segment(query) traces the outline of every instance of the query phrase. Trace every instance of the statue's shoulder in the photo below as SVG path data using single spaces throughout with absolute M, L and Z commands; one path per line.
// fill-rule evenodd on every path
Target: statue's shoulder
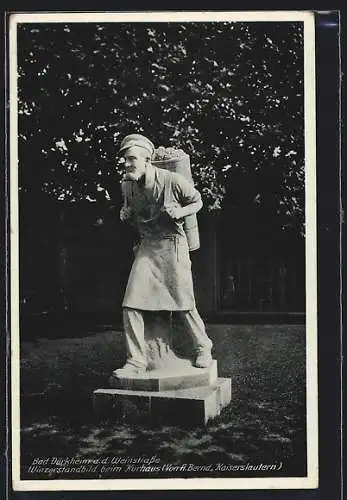
M 163 177 L 171 180 L 175 182 L 176 183 L 178 183 L 183 179 L 184 182 L 184 176 L 181 174 L 177 172 L 167 169 L 163 169 L 158 167 L 158 170 L 160 170 Z
M 156 169 L 156 174 L 157 180 L 160 185 L 164 186 L 171 187 L 171 189 L 182 189 L 187 184 L 187 180 L 185 178 L 182 174 L 168 169 L 164 169 L 159 167 L 155 167 Z
M 170 170 L 158 167 L 155 167 L 156 171 L 157 178 L 164 182 L 166 179 L 166 181 L 175 179 L 176 177 L 176 173 Z

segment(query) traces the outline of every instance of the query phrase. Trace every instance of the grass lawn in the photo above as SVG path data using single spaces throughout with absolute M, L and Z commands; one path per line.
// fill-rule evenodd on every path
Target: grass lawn
M 252 326 L 208 325 L 208 334 L 214 342 L 214 356 L 218 361 L 219 376 L 232 377 L 233 395 L 231 405 L 223 410 L 220 416 L 203 427 L 188 429 L 172 427 L 155 427 L 148 424 L 139 426 L 124 422 L 97 421 L 92 413 L 91 396 L 94 389 L 108 386 L 107 380 L 112 370 L 121 365 L 124 359 L 123 333 L 116 331 L 93 332 L 82 338 L 39 339 L 33 342 L 23 341 L 21 348 L 21 479 L 59 479 L 131 477 L 110 472 L 102 475 L 96 471 L 76 477 L 76 473 L 46 475 L 31 473 L 27 470 L 35 457 L 93 457 L 110 456 L 125 457 L 156 456 L 163 463 L 177 464 L 277 464 L 278 472 L 244 471 L 202 473 L 203 476 L 219 477 L 306 476 L 305 329 L 303 325 L 272 325 Z M 137 472 L 133 477 L 149 477 Z M 191 477 L 178 472 L 177 477 Z M 166 477 L 175 477 L 175 473 L 168 473 Z

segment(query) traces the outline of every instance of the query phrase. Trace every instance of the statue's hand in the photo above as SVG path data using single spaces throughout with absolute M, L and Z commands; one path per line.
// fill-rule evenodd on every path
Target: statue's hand
M 164 209 L 165 211 L 172 220 L 178 220 L 184 217 L 184 215 L 183 210 L 181 206 L 177 204 L 170 204 L 172 205 L 167 205 Z
M 122 207 L 120 211 L 120 219 L 122 222 L 128 220 L 131 216 L 131 208 L 129 207 Z

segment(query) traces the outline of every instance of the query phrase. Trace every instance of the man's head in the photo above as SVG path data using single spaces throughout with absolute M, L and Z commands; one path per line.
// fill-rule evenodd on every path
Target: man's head
M 154 146 L 152 142 L 144 136 L 137 134 L 132 134 L 125 137 L 121 143 L 120 152 L 123 156 L 125 160 L 126 176 L 128 179 L 137 180 L 141 178 L 145 173 L 147 165 L 150 161 L 154 150 Z

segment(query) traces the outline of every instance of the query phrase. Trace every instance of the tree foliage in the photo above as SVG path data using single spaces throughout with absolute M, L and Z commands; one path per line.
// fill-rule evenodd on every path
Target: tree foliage
M 96 200 L 118 196 L 121 165 L 118 161 L 118 146 L 123 135 L 136 132 L 145 134 L 157 145 L 180 147 L 191 156 L 193 177 L 202 193 L 205 204 L 211 210 L 226 206 L 260 207 L 283 227 L 297 227 L 303 222 L 304 202 L 303 45 L 302 23 L 221 23 L 118 23 L 24 24 L 19 26 L 18 41 L 19 137 L 20 185 L 21 191 L 44 192 L 55 198 L 76 201 L 83 199 Z

